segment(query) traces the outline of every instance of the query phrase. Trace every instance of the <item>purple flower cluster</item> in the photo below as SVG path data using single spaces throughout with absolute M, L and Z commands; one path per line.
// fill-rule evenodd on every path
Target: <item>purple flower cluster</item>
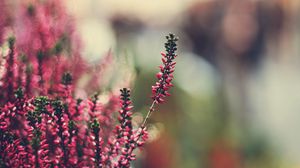
M 134 150 L 143 146 L 148 136 L 144 122 L 141 126 L 134 126 L 132 119 L 133 115 L 129 89 L 125 88 L 121 89 L 121 94 L 112 91 L 108 93 L 97 92 L 88 98 L 82 95 L 91 95 L 91 89 L 102 90 L 101 85 L 97 82 L 82 88 L 78 88 L 78 82 L 81 77 L 88 74 L 93 80 L 102 78 L 103 72 L 93 72 L 94 68 L 87 64 L 80 55 L 79 41 L 75 33 L 72 19 L 65 12 L 60 0 L 50 0 L 44 1 L 32 0 L 31 4 L 26 1 L 21 3 L 20 10 L 13 16 L 0 16 L 0 30 L 11 30 L 10 34 L 0 31 L 0 47 L 8 46 L 0 62 L 0 167 L 22 167 L 26 168 L 37 167 L 45 167 L 62 168 L 67 167 L 128 168 L 136 157 Z M 173 34 L 167 35 L 166 54 L 163 54 L 163 64 L 160 72 L 157 76 L 159 80 L 153 88 L 153 101 L 157 104 L 163 102 L 164 98 L 169 95 L 168 91 L 171 85 L 175 63 L 174 62 L 177 38 Z M 109 65 L 112 57 L 110 53 L 99 66 L 104 68 Z M 105 103 L 99 100 L 106 95 Z M 11 19 L 10 25 L 3 21 Z M 118 118 L 114 113 L 119 110 Z M 4 3 L 8 0 L 2 0 L 0 4 Z M 0 5 L 0 9 L 4 7 Z

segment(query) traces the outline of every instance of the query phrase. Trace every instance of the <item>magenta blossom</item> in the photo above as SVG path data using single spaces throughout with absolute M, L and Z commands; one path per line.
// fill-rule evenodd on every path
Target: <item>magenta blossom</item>
M 170 95 L 168 91 L 173 85 L 171 82 L 173 78 L 173 74 L 175 67 L 176 62 L 174 60 L 176 57 L 177 44 L 175 43 L 179 40 L 178 39 L 174 34 L 169 34 L 169 35 L 165 37 L 167 38 L 167 42 L 165 44 L 166 53 L 161 53 L 162 57 L 162 61 L 163 65 L 160 65 L 160 72 L 158 72 L 156 76 L 158 80 L 154 86 L 152 86 L 152 98 L 155 102 L 156 103 L 160 103 L 164 102 L 164 98 L 167 96 L 171 96 Z
M 130 96 L 130 90 L 126 88 L 121 89 L 121 94 L 110 91 L 102 92 L 101 80 L 106 68 L 113 60 L 110 52 L 98 66 L 100 71 L 93 71 L 93 66 L 88 65 L 80 55 L 80 43 L 75 32 L 75 27 L 71 17 L 67 15 L 60 0 L 50 0 L 44 1 L 33 0 L 21 2 L 20 11 L 15 16 L 5 15 L 0 15 L 0 31 L 9 27 L 12 32 L 10 37 L 6 38 L 8 48 L 0 63 L 1 68 L 0 79 L 0 167 L 20 167 L 29 168 L 33 167 L 76 168 L 87 167 L 104 168 L 129 168 L 136 157 L 135 150 L 144 145 L 148 137 L 146 122 L 153 110 L 154 105 L 163 102 L 164 98 L 169 95 L 168 91 L 172 84 L 176 46 L 177 39 L 173 34 L 167 35 L 166 52 L 163 56 L 161 70 L 157 75 L 158 81 L 153 88 L 153 103 L 143 124 L 135 127 L 132 120 L 133 108 Z M 84 76 L 88 76 L 97 81 L 89 87 L 78 88 L 78 81 Z M 8 25 L 2 22 L 6 19 L 16 23 Z M 5 34 L 0 33 L 0 45 L 4 44 L 1 39 Z M 0 7 L 2 10 L 1 4 L 7 1 L 0 2 Z M 12 18 L 2 18 L 7 16 Z

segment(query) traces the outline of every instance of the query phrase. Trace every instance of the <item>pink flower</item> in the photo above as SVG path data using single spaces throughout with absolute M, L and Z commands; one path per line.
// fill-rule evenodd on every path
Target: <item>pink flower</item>
M 156 76 L 158 80 L 154 86 L 152 86 L 152 98 L 155 102 L 156 103 L 160 103 L 164 102 L 164 98 L 167 96 L 171 96 L 170 95 L 168 91 L 173 85 L 171 82 L 173 78 L 173 73 L 175 69 L 175 65 L 176 63 L 174 60 L 176 57 L 177 44 L 175 43 L 179 40 L 178 39 L 174 34 L 169 34 L 167 37 L 166 35 L 167 41 L 165 44 L 166 53 L 161 53 L 162 57 L 162 61 L 163 65 L 160 66 L 160 72 L 157 73 Z
M 121 95 L 112 92 L 106 93 L 104 102 L 100 101 L 102 97 L 101 78 L 104 74 L 105 70 L 113 60 L 111 53 L 97 66 L 97 71 L 93 71 L 93 66 L 89 66 L 80 55 L 80 43 L 76 35 L 73 21 L 66 13 L 60 0 L 50 0 L 44 1 L 33 0 L 22 2 L 19 12 L 15 16 L 5 15 L 0 15 L 0 31 L 10 27 L 13 36 L 7 39 L 9 48 L 1 65 L 4 70 L 0 75 L 0 167 L 103 167 L 128 167 L 137 156 L 133 153 L 136 148 L 143 146 L 148 136 L 145 125 L 135 128 L 132 123 L 132 103 L 130 99 L 130 91 L 126 88 L 121 89 Z M 153 88 L 153 100 L 155 104 L 162 102 L 165 96 L 169 95 L 168 90 L 172 85 L 173 73 L 175 64 L 176 38 L 171 34 L 167 37 L 166 52 L 163 56 L 161 70 L 157 75 L 158 81 Z M 89 95 L 92 90 L 97 92 L 91 98 L 79 97 L 75 94 L 78 90 L 77 83 L 80 78 L 87 74 L 91 76 L 91 82 L 98 80 L 93 84 L 80 89 L 85 91 L 83 95 Z M 10 18 L 13 23 L 4 25 L 5 16 Z M 0 45 L 4 36 L 0 33 Z M 6 0 L 0 2 L 0 9 L 2 4 Z M 114 113 L 119 110 L 116 117 Z

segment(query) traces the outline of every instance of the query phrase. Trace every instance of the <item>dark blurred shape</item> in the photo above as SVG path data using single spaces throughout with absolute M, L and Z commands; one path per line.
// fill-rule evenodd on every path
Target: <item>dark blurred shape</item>
M 253 104 L 249 101 L 251 97 L 249 87 L 249 76 L 259 69 L 261 62 L 271 48 L 273 52 L 278 50 L 279 42 L 283 35 L 284 29 L 286 28 L 287 12 L 281 2 L 281 0 L 266 1 L 260 0 L 255 1 L 245 0 L 217 0 L 219 1 L 200 2 L 190 7 L 187 11 L 186 21 L 183 26 L 183 30 L 194 53 L 204 58 L 214 66 L 218 71 L 220 78 L 216 91 L 219 95 L 215 104 L 219 108 L 218 114 L 221 118 L 221 122 L 220 126 L 216 132 L 219 136 L 215 138 L 213 146 L 209 151 L 209 167 L 214 168 L 234 168 L 247 167 L 244 162 L 250 161 L 250 156 L 244 154 L 243 149 L 253 142 L 246 142 L 242 139 L 237 138 L 235 142 L 239 142 L 238 147 L 232 145 L 228 142 L 223 140 L 226 136 L 231 137 L 229 129 L 236 122 L 234 127 L 241 137 L 247 137 L 252 134 L 251 129 L 253 109 Z M 251 161 L 256 162 L 263 157 L 267 158 L 267 154 L 259 151 L 254 151 L 255 154 L 262 154 L 259 158 L 255 158 Z M 266 148 L 262 144 L 262 149 Z
M 143 26 L 143 23 L 138 19 L 134 17 L 129 15 L 119 14 L 115 14 L 110 18 L 110 22 L 113 29 L 115 33 L 117 40 L 124 39 L 125 41 L 127 37 L 128 39 L 128 35 L 131 35 L 138 34 L 139 31 L 142 30 Z
M 239 62 L 251 66 L 256 65 L 261 59 L 267 38 L 278 38 L 282 29 L 285 16 L 283 8 L 279 3 L 279 1 L 251 1 L 247 0 L 243 1 L 235 0 L 217 0 L 219 1 L 201 2 L 194 5 L 189 9 L 185 24 L 183 29 L 191 42 L 195 53 L 202 56 L 215 65 L 224 58 L 219 57 L 227 57 L 230 59 L 235 59 Z
M 249 100 L 249 94 L 247 89 L 248 85 L 247 81 L 249 76 L 253 70 L 257 70 L 262 59 L 266 54 L 266 48 L 271 46 L 276 51 L 279 40 L 283 31 L 286 15 L 283 7 L 279 0 L 270 1 L 230 0 L 218 0 L 220 1 L 200 2 L 189 9 L 183 30 L 190 41 L 193 52 L 209 61 L 217 69 L 220 74 L 221 78 L 219 86 L 221 112 L 224 117 L 224 124 L 226 125 L 230 122 L 227 116 L 234 116 L 241 125 L 240 129 L 247 129 L 251 116 L 252 109 Z

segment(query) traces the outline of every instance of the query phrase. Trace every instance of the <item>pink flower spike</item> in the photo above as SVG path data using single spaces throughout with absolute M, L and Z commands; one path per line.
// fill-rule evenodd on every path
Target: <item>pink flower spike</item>
M 160 66 L 160 72 L 156 74 L 156 76 L 158 80 L 154 86 L 152 86 L 152 98 L 156 103 L 160 103 L 164 102 L 163 96 L 164 98 L 165 96 L 166 95 L 170 95 L 163 92 L 167 92 L 172 85 L 171 82 L 173 78 L 173 73 L 175 69 L 175 65 L 176 63 L 174 60 L 176 56 L 177 44 L 175 43 L 179 40 L 178 39 L 174 34 L 169 34 L 169 35 L 165 37 L 167 38 L 167 42 L 165 44 L 166 54 L 162 52 L 161 55 L 163 56 L 162 61 L 163 65 Z

